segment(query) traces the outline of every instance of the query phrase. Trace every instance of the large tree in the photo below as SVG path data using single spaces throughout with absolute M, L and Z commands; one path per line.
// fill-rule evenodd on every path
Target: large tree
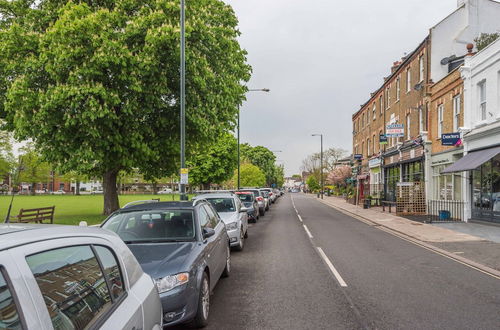
M 188 162 L 190 169 L 189 178 L 190 176 L 190 184 L 197 185 L 202 185 L 205 189 L 209 189 L 209 184 L 221 184 L 232 177 L 234 170 L 237 166 L 237 139 L 231 134 L 227 133 L 222 135 L 219 139 L 205 150 L 200 152 L 192 157 Z
M 108 214 L 118 208 L 117 177 L 119 172 L 137 168 L 148 178 L 161 177 L 175 173 L 179 165 L 179 43 L 179 2 L 175 0 L 146 0 L 142 1 L 122 0 L 83 0 L 76 2 L 61 0 L 14 0 L 0 2 L 0 115 L 21 140 L 31 138 L 46 160 L 63 172 L 74 170 L 92 176 L 103 176 L 104 213 Z M 223 132 L 234 128 L 238 105 L 243 101 L 251 69 L 246 62 L 246 52 L 240 48 L 238 41 L 237 19 L 231 7 L 220 0 L 187 1 L 186 18 L 187 97 L 186 124 L 188 154 L 200 150 Z
M 30 184 L 31 188 L 31 194 L 34 195 L 36 194 L 36 183 L 46 182 L 51 179 L 52 176 L 55 175 L 48 163 L 44 162 L 32 143 L 28 143 L 27 145 L 20 149 L 21 153 L 19 157 L 18 173 L 17 178 L 17 184 L 24 182 Z M 52 190 L 55 190 L 54 186 Z
M 266 183 L 266 178 L 264 172 L 258 167 L 250 163 L 242 163 L 240 170 L 240 182 L 242 187 L 263 187 Z M 237 187 L 237 172 L 235 171 L 230 183 L 232 187 Z
M 276 157 L 272 151 L 265 147 L 261 146 L 252 147 L 248 144 L 242 144 L 240 147 L 240 151 L 243 159 L 260 168 L 264 174 L 266 180 L 265 185 L 270 186 L 275 180 L 275 176 L 276 172 L 275 165 Z

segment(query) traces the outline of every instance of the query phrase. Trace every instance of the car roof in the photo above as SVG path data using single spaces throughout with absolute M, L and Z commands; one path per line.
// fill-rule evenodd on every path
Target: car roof
M 205 199 L 218 198 L 234 198 L 234 195 L 235 194 L 227 192 L 229 193 L 215 193 L 201 194 L 194 197 L 193 200 Z
M 151 203 L 147 202 L 133 205 L 122 208 L 117 211 L 118 213 L 122 212 L 137 211 L 149 210 L 172 209 L 194 209 L 193 201 L 166 201 L 164 202 L 159 202 Z
M 0 251 L 22 245 L 29 244 L 35 242 L 66 237 L 84 236 L 91 237 L 98 237 L 102 238 L 107 236 L 111 237 L 111 236 L 115 237 L 115 234 L 97 227 L 70 226 L 68 225 L 41 224 L 28 224 L 6 223 L 4 224 L 0 224 Z

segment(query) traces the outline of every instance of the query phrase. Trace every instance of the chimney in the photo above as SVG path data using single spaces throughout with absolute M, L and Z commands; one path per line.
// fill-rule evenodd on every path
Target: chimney
M 394 62 L 393 61 L 393 66 L 391 68 L 391 74 L 395 72 L 398 69 L 402 62 L 398 61 Z
M 472 56 L 476 54 L 473 51 L 474 45 L 472 43 L 468 43 L 466 47 L 467 49 L 467 54 L 464 56 Z

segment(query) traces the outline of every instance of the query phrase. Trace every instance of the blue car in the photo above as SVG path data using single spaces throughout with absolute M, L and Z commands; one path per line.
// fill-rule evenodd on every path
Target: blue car
M 230 258 L 230 243 L 224 224 L 210 203 L 204 200 L 199 200 L 194 204 L 190 202 L 168 202 L 142 203 L 125 207 L 112 214 L 102 225 L 103 228 L 113 231 L 126 243 L 143 268 L 155 281 L 162 302 L 164 324 L 168 326 L 189 322 L 196 327 L 204 327 L 208 322 L 210 303 L 210 294 L 221 276 L 228 277 L 231 269 Z

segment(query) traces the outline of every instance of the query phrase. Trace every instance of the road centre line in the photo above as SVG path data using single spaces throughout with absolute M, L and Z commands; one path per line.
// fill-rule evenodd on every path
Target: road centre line
M 322 249 L 321 247 L 317 247 L 317 249 L 320 255 L 331 271 L 339 283 L 341 287 L 347 287 L 347 284 L 343 279 L 340 274 L 336 269 L 330 260 L 326 255 Z
M 313 237 L 311 233 L 307 227 L 306 225 L 303 225 L 304 228 L 309 237 L 312 239 Z
M 297 215 L 300 221 L 303 222 L 302 218 L 301 218 L 300 214 L 297 213 Z

